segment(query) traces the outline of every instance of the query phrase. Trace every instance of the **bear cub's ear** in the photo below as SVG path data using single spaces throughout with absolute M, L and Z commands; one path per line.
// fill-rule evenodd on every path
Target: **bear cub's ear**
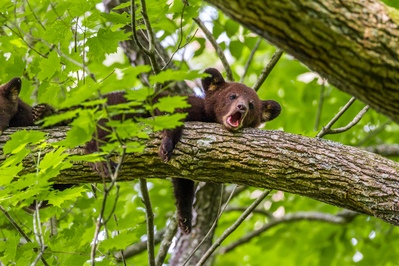
M 6 84 L 0 87 L 0 94 L 1 94 L 7 99 L 13 102 L 15 102 L 17 99 L 19 95 L 21 88 L 22 83 L 20 78 L 13 78 Z
M 264 122 L 270 121 L 278 117 L 281 112 L 281 107 L 279 103 L 275 101 L 271 100 L 265 100 L 267 101 L 262 101 L 262 117 L 261 121 Z
M 209 91 L 213 91 L 216 90 L 222 86 L 226 83 L 222 75 L 217 69 L 213 68 L 208 68 L 203 72 L 212 75 L 208 77 L 202 79 L 202 86 L 205 92 Z

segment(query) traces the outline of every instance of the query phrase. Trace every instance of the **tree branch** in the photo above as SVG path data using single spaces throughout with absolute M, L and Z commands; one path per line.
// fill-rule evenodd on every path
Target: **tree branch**
M 162 137 L 160 133 L 155 133 L 153 138 L 142 141 L 147 147 L 142 154 L 127 154 L 124 166 L 119 174 L 118 181 L 132 180 L 136 177 L 148 178 L 177 177 L 208 182 L 231 183 L 279 190 L 305 196 L 337 206 L 374 216 L 394 225 L 399 225 L 399 163 L 358 148 L 344 145 L 332 141 L 306 137 L 283 132 L 253 129 L 245 129 L 236 133 L 227 132 L 220 124 L 187 122 L 181 140 L 175 148 L 172 160 L 166 164 L 159 159 L 158 152 Z M 81 162 L 76 162 L 71 169 L 63 170 L 54 181 L 58 183 L 79 183 L 102 182 L 101 178 L 86 164 Z M 68 127 L 41 130 L 48 133 L 49 141 L 55 142 L 64 139 Z M 35 126 L 24 128 L 8 128 L 0 138 L 0 147 L 9 139 L 9 135 L 16 131 L 24 129 L 34 130 Z M 33 161 L 25 160 L 25 167 L 21 175 L 34 170 Z M 69 151 L 74 154 L 81 154 L 83 149 L 78 147 Z M 4 162 L 2 148 L 0 150 L 0 163 Z
M 216 41 L 212 34 L 206 27 L 200 19 L 199 17 L 193 19 L 201 29 L 206 37 L 211 43 L 212 45 L 215 49 L 217 54 L 223 65 L 226 72 L 226 77 L 228 81 L 234 81 L 232 71 L 226 57 L 225 56 L 223 51 Z
M 380 1 L 370 0 L 324 0 L 290 1 L 256 0 L 252 1 L 240 0 L 205 0 L 209 3 L 220 9 L 223 13 L 296 58 L 326 79 L 337 88 L 354 96 L 378 112 L 385 114 L 399 124 L 399 67 L 397 41 L 399 34 L 397 30 L 399 11 L 388 7 Z
M 281 57 L 284 52 L 280 49 L 278 49 L 273 55 L 271 59 L 264 69 L 262 71 L 260 75 L 257 80 L 253 86 L 254 91 L 258 91 L 268 76 L 271 72 L 278 61 Z
M 310 212 L 303 212 L 289 213 L 280 218 L 271 218 L 270 221 L 257 230 L 249 232 L 244 236 L 238 240 L 232 243 L 225 247 L 221 248 L 220 254 L 224 254 L 231 251 L 237 247 L 248 242 L 255 237 L 258 236 L 273 227 L 283 223 L 287 223 L 291 222 L 304 220 L 311 221 L 320 221 L 335 224 L 344 224 L 352 221 L 359 213 L 354 212 L 346 210 L 333 215 L 328 213 Z

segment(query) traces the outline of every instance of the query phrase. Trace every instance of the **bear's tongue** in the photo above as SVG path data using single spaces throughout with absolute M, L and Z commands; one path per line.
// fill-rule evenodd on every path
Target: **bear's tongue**
M 228 123 L 232 126 L 234 127 L 238 127 L 242 116 L 243 115 L 239 112 L 237 112 L 233 114 L 227 118 Z

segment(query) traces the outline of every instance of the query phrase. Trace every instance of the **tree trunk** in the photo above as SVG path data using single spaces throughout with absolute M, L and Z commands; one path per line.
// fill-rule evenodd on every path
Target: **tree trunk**
M 182 138 L 175 150 L 173 159 L 168 163 L 162 163 L 158 156 L 158 150 L 162 134 L 156 133 L 154 137 L 143 142 L 147 147 L 142 154 L 129 154 L 126 158 L 118 181 L 131 180 L 138 178 L 155 178 L 178 177 L 201 181 L 219 183 L 234 183 L 257 187 L 274 189 L 305 196 L 334 205 L 374 216 L 394 225 L 399 225 L 399 163 L 361 149 L 330 141 L 310 138 L 278 131 L 272 131 L 253 129 L 245 129 L 234 134 L 227 131 L 220 124 L 188 122 L 185 126 Z M 71 183 L 102 182 L 101 178 L 82 162 L 76 162 L 72 168 L 64 171 L 54 180 L 58 183 Z M 49 133 L 50 141 L 60 140 L 65 137 L 66 127 L 43 130 Z M 12 128 L 5 131 L 0 138 L 0 147 L 9 139 L 8 135 L 20 129 Z M 22 171 L 35 171 L 32 161 L 26 161 L 26 168 Z M 82 153 L 82 148 L 75 148 L 70 153 L 77 154 Z
M 399 54 L 398 50 L 399 28 L 399 11 L 385 6 L 382 2 L 375 0 L 284 0 L 280 1 L 268 0 L 256 0 L 252 1 L 242 0 L 205 0 L 227 15 L 293 56 L 324 77 L 337 88 L 350 94 L 369 105 L 375 110 L 391 118 L 399 124 Z

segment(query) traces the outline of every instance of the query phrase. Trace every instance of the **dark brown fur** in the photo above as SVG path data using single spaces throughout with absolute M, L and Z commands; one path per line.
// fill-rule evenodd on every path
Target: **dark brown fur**
M 0 136 L 3 131 L 9 127 L 24 126 L 32 126 L 34 125 L 32 113 L 32 108 L 27 104 L 22 101 L 18 96 L 20 92 L 22 83 L 20 78 L 14 78 L 7 83 L 1 86 L 0 87 Z
M 188 96 L 188 103 L 192 106 L 187 108 L 176 110 L 176 112 L 183 112 L 188 114 L 184 121 L 216 122 L 224 125 L 227 130 L 232 131 L 236 131 L 242 128 L 251 127 L 257 127 L 262 123 L 276 118 L 280 113 L 281 109 L 280 105 L 274 101 L 261 101 L 254 90 L 240 83 L 226 82 L 218 70 L 213 68 L 209 68 L 204 71 L 211 75 L 201 81 L 205 92 L 205 99 L 193 96 Z M 190 180 L 177 178 L 173 178 L 172 180 L 178 213 L 179 227 L 187 234 L 191 232 L 192 220 L 192 207 L 194 196 L 194 182 Z M 170 161 L 174 149 L 181 137 L 182 131 L 182 127 L 178 127 L 172 130 L 164 130 L 162 140 L 159 151 L 160 158 L 165 162 Z M 124 96 L 125 92 L 117 92 L 104 95 L 108 100 L 108 105 L 112 105 L 127 102 Z M 92 153 L 97 151 L 97 144 L 94 139 L 86 144 L 86 153 Z M 99 139 L 106 140 L 108 132 L 99 127 L 97 129 Z M 149 113 L 142 114 L 129 114 L 125 116 L 125 119 L 140 117 L 150 117 Z M 44 106 L 41 111 L 37 111 L 37 120 L 47 115 L 40 117 L 40 113 L 46 112 L 53 113 Z M 103 171 L 108 174 L 106 168 L 101 164 L 97 164 L 92 167 L 99 172 L 101 166 Z M 123 115 L 118 115 L 111 118 L 115 120 L 121 120 Z M 106 120 L 100 120 L 99 124 L 104 127 Z M 162 113 L 156 110 L 154 115 L 161 115 Z M 154 101 L 156 102 L 161 96 L 158 96 Z

